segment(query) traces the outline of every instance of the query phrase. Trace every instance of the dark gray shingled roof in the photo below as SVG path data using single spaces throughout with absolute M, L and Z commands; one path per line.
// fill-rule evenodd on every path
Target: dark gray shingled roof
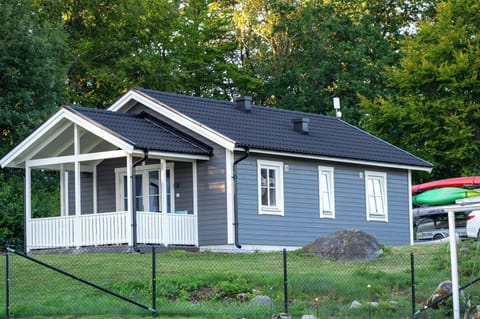
M 251 112 L 247 113 L 236 108 L 236 104 L 232 102 L 180 95 L 152 90 L 136 88 L 136 91 L 166 105 L 235 141 L 237 147 L 246 147 L 267 150 L 346 159 L 387 163 L 420 167 L 431 168 L 431 164 L 409 153 L 335 117 L 252 105 Z M 295 131 L 291 120 L 301 117 L 309 119 L 309 133 L 305 135 Z
M 137 148 L 150 150 L 201 155 L 211 155 L 212 148 L 184 134 L 170 126 L 144 113 L 140 114 L 119 113 L 105 110 L 72 106 L 64 106 L 68 109 L 101 127 L 125 141 L 133 145 Z

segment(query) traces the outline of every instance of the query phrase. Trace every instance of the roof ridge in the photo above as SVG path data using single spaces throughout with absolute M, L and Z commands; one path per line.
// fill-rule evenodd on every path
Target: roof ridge
M 235 108 L 235 101 L 219 100 L 218 99 L 202 97 L 185 95 L 157 90 L 141 88 L 133 88 L 150 95 L 151 94 L 158 94 L 182 99 L 191 100 L 197 100 L 219 104 L 221 104 L 226 107 L 230 107 Z M 322 114 L 289 109 L 279 108 L 268 106 L 251 104 L 252 109 L 256 109 L 275 112 L 289 113 L 293 114 L 304 115 L 308 116 L 321 117 L 334 120 L 337 119 L 335 116 Z M 155 98 L 154 96 L 151 97 Z

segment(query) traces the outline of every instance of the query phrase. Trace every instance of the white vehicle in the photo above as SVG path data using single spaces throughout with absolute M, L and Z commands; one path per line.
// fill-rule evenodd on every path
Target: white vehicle
M 475 210 L 470 213 L 467 217 L 467 221 L 466 226 L 467 237 L 472 238 L 478 239 L 478 238 L 480 234 L 480 210 Z
M 416 216 L 416 236 L 417 240 L 436 240 L 448 237 L 449 235 L 448 215 L 442 211 L 432 211 Z M 463 214 L 464 212 L 455 214 L 455 230 L 459 237 L 467 237 L 467 232 L 466 228 L 468 212 Z M 480 226 L 480 210 L 478 218 Z

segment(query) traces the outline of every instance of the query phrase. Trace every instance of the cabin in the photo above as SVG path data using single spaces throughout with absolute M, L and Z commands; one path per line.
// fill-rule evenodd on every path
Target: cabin
M 134 88 L 123 95 L 106 110 L 65 105 L 1 159 L 0 166 L 25 169 L 25 237 L 27 250 L 115 245 L 134 247 L 139 244 L 150 244 L 217 249 L 273 250 L 283 248 L 294 249 L 337 230 L 358 229 L 375 236 L 379 242 L 390 245 L 413 244 L 413 223 L 410 192 L 412 171 L 431 171 L 431 164 L 411 154 L 335 117 L 253 105 L 250 97 L 241 97 L 232 102 L 181 95 L 139 88 Z M 60 210 L 42 218 L 32 216 L 32 170 L 51 170 L 59 172 Z

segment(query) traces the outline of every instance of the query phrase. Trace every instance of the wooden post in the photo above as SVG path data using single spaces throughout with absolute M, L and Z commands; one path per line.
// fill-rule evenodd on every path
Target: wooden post
M 33 242 L 32 241 L 31 217 L 31 168 L 27 159 L 25 166 L 25 209 L 24 224 L 25 222 L 24 229 L 24 235 L 25 253 L 28 253 L 30 250 Z
M 82 243 L 82 231 L 80 215 L 81 215 L 81 162 L 76 158 L 74 163 L 75 171 L 75 213 L 74 226 L 74 244 L 78 249 Z M 80 149 L 80 138 L 79 129 L 78 125 L 74 125 L 74 155 L 76 156 L 80 155 L 81 150 Z

